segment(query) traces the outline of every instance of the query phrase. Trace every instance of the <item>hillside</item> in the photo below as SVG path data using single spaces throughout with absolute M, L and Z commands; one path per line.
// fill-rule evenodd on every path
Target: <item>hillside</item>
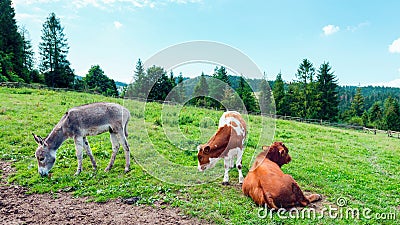
M 196 149 L 197 144 L 205 143 L 216 129 L 217 123 L 222 112 L 190 107 L 171 106 L 127 100 L 107 98 L 102 96 L 71 92 L 58 92 L 43 90 L 0 88 L 0 159 L 12 162 L 16 172 L 8 181 L 25 186 L 33 193 L 54 193 L 62 190 L 70 192 L 77 197 L 87 196 L 95 201 L 103 202 L 109 199 L 139 197 L 137 204 L 160 205 L 167 207 L 179 207 L 188 215 L 220 224 L 259 224 L 263 223 L 306 224 L 314 223 L 325 224 L 396 224 L 398 220 L 384 220 L 373 217 L 369 219 L 362 216 L 357 220 L 345 217 L 333 219 L 326 215 L 322 218 L 300 219 L 281 218 L 275 213 L 271 217 L 259 218 L 260 208 L 255 205 L 250 198 L 243 196 L 237 180 L 238 175 L 235 169 L 230 170 L 231 186 L 221 186 L 223 171 L 221 161 L 216 167 L 204 173 L 197 172 Z M 287 173 L 291 174 L 305 191 L 322 194 L 325 203 L 321 207 L 335 206 L 338 199 L 345 198 L 346 204 L 342 209 L 370 210 L 371 215 L 394 213 L 399 217 L 400 203 L 400 153 L 397 139 L 389 138 L 382 134 L 374 135 L 354 131 L 281 120 L 274 121 L 257 116 L 250 116 L 245 118 L 249 126 L 249 136 L 243 160 L 244 174 L 248 172 L 254 152 L 259 152 L 260 145 L 269 144 L 274 140 L 282 141 L 287 145 L 293 160 L 281 168 Z M 37 146 L 32 137 L 33 132 L 43 137 L 49 133 L 67 109 L 81 104 L 104 101 L 117 102 L 126 106 L 131 112 L 132 117 L 128 129 L 129 134 L 128 141 L 132 149 L 132 170 L 124 175 L 124 160 L 122 148 L 119 152 L 113 169 L 108 173 L 103 172 L 111 155 L 111 146 L 108 133 L 88 138 L 99 168 L 97 172 L 92 171 L 90 160 L 84 155 L 83 172 L 77 177 L 73 176 L 77 164 L 73 141 L 68 139 L 57 152 L 57 159 L 50 178 L 41 178 L 37 172 L 37 163 L 33 153 Z

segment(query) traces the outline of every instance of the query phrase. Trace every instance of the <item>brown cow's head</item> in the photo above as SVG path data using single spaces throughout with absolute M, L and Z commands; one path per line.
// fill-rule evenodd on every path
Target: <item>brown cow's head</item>
M 287 147 L 281 142 L 274 142 L 269 148 L 266 157 L 267 158 L 274 162 L 278 164 L 279 167 L 290 162 L 291 160 L 291 158 L 289 154 L 288 153 L 289 151 Z
M 200 145 L 197 147 L 198 151 L 198 169 L 199 171 L 203 171 L 210 168 L 214 167 L 218 160 L 218 158 L 211 158 L 211 157 L 210 153 L 211 149 L 209 145 Z

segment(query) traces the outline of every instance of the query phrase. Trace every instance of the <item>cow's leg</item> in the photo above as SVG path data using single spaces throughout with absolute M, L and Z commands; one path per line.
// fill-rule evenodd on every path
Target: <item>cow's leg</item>
M 239 149 L 237 157 L 236 166 L 238 170 L 239 176 L 239 184 L 242 184 L 244 179 L 242 172 L 242 156 L 243 152 L 244 151 L 240 150 Z
M 302 191 L 296 182 L 293 179 L 292 187 L 292 191 L 296 198 L 296 201 L 300 203 L 300 205 L 305 206 L 306 206 L 310 203 L 309 199 L 305 197 Z M 292 176 L 288 175 L 286 176 L 290 176 L 290 177 Z
M 92 165 L 95 171 L 97 168 L 96 162 L 94 158 L 94 157 L 90 148 L 90 146 L 86 137 L 83 137 L 83 146 L 91 161 Z
M 312 194 L 308 196 L 305 197 L 311 202 L 314 202 L 322 199 L 322 196 L 318 194 Z
M 125 167 L 125 173 L 129 172 L 130 168 L 130 150 L 129 145 L 127 141 L 126 137 L 122 131 L 119 135 L 117 135 L 119 139 L 119 141 L 122 145 L 124 149 L 125 155 L 126 164 Z
M 112 155 L 110 161 L 108 165 L 105 169 L 105 172 L 107 172 L 111 169 L 113 165 L 118 151 L 120 146 L 118 141 L 118 137 L 117 137 L 116 133 L 110 133 L 110 137 L 112 145 Z
M 228 157 L 224 158 L 224 167 L 225 169 L 224 176 L 222 184 L 225 185 L 229 185 L 229 171 L 230 163 L 232 159 Z
M 76 153 L 76 155 L 78 163 L 77 170 L 75 174 L 75 175 L 79 175 L 81 173 L 82 169 L 83 151 L 83 137 L 79 137 L 75 136 L 74 138 Z

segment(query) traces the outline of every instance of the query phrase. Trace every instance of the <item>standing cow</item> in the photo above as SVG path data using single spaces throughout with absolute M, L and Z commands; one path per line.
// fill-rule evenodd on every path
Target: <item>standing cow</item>
M 234 167 L 233 158 L 237 157 L 236 164 L 239 174 L 239 183 L 243 184 L 242 163 L 242 157 L 244 148 L 244 144 L 246 136 L 246 124 L 239 112 L 233 111 L 228 111 L 222 115 L 219 121 L 219 126 L 217 131 L 206 144 L 198 146 L 198 168 L 200 172 L 210 168 L 214 167 L 218 160 L 222 158 L 224 159 L 224 165 L 225 171 L 222 185 L 229 185 L 229 174 L 228 176 L 229 169 Z

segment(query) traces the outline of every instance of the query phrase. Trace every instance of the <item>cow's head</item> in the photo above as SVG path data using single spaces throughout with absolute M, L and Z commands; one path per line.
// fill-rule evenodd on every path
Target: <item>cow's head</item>
M 38 171 L 41 176 L 47 176 L 49 172 L 53 166 L 55 161 L 55 151 L 50 151 L 49 147 L 47 142 L 40 137 L 32 133 L 32 136 L 33 134 L 35 140 L 38 144 L 39 145 L 35 153 L 35 156 L 38 162 Z
M 279 167 L 290 162 L 291 160 L 291 158 L 288 152 L 289 152 L 288 148 L 281 142 L 274 142 L 268 149 L 268 151 L 266 157 L 267 158 L 274 162 L 278 164 Z
M 208 145 L 200 145 L 197 147 L 198 153 L 198 169 L 199 171 L 203 171 L 210 168 L 214 167 L 218 160 L 218 158 L 212 158 L 210 154 L 211 152 L 211 147 Z

